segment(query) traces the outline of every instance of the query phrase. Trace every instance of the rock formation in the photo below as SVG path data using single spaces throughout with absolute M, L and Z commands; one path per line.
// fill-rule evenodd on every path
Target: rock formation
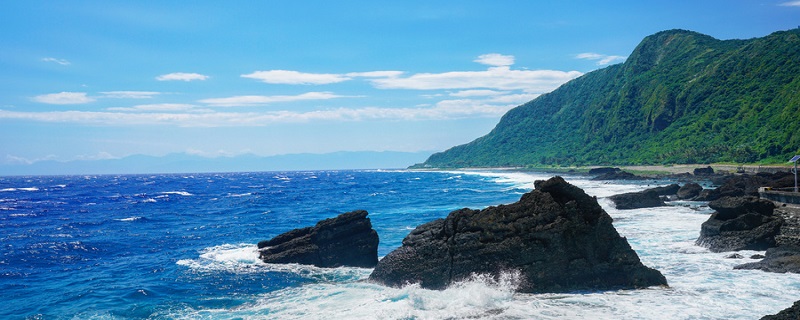
M 701 234 L 697 241 L 698 245 L 706 247 L 715 252 L 746 250 L 765 250 L 776 245 L 775 237 L 779 234 L 783 220 L 781 216 L 773 214 L 774 206 L 772 202 L 754 197 L 726 197 L 709 203 L 709 207 L 717 211 L 701 226 Z
M 612 172 L 607 172 L 599 175 L 593 178 L 592 180 L 600 181 L 605 180 L 645 180 L 646 178 L 638 176 L 628 172 L 622 171 L 610 171 Z
M 778 314 L 765 316 L 760 319 L 762 320 L 795 320 L 800 319 L 800 301 L 796 301 L 792 306 L 779 312 Z
M 520 280 L 516 289 L 520 292 L 564 292 L 582 290 L 606 290 L 624 288 L 638 288 L 668 284 L 659 271 L 644 266 L 626 240 L 618 234 L 612 225 L 612 219 L 599 205 L 594 197 L 589 196 L 581 189 L 567 183 L 559 176 L 545 181 L 535 181 L 535 190 L 522 196 L 519 202 L 479 210 L 463 209 L 451 212 L 445 219 L 439 219 L 419 226 L 404 239 L 401 246 L 382 259 L 368 278 L 372 281 L 395 287 L 418 282 L 423 288 L 444 289 L 449 285 L 477 274 L 499 277 L 508 272 L 519 272 Z
M 659 196 L 658 192 L 652 189 L 648 189 L 640 192 L 635 192 L 620 194 L 609 197 L 610 201 L 614 202 L 616 208 L 621 210 L 628 209 L 646 208 L 664 206 L 665 204 L 663 200 Z
M 260 259 L 268 263 L 295 263 L 312 265 L 320 267 L 337 267 L 342 266 L 365 267 L 374 267 L 377 263 L 377 249 L 379 241 L 377 233 L 372 227 L 366 211 L 360 210 L 341 214 L 334 218 L 319 221 L 315 226 L 292 230 L 277 236 L 270 240 L 259 242 Z
M 793 273 L 800 273 L 800 248 L 793 246 L 781 246 L 767 249 L 764 260 L 735 266 L 734 269 L 741 270 L 760 270 L 768 272 L 780 273 L 784 273 L 788 272 Z
M 676 193 L 677 198 L 681 200 L 690 200 L 698 196 L 703 189 L 703 187 L 696 183 L 687 183 L 679 189 Z

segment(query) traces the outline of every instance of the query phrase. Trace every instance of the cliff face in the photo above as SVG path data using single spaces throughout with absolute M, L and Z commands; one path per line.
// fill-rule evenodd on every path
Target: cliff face
M 588 73 L 563 85 L 554 91 L 509 111 L 490 133 L 469 143 L 432 155 L 422 166 L 438 167 L 521 166 L 535 164 L 556 165 L 645 164 L 723 162 L 753 162 L 761 160 L 784 161 L 796 152 L 800 136 L 792 134 L 800 128 L 800 64 L 800 29 L 773 33 L 767 37 L 745 40 L 719 40 L 694 32 L 682 30 L 663 31 L 645 38 L 630 55 L 626 62 Z
M 404 239 L 402 246 L 381 259 L 370 276 L 369 280 L 392 286 L 401 286 L 411 283 L 418 283 L 424 288 L 443 289 L 454 282 L 465 280 L 477 274 L 500 278 L 509 272 L 519 272 L 518 292 L 564 292 L 582 290 L 607 290 L 623 288 L 638 288 L 668 284 L 659 271 L 644 266 L 626 240 L 619 235 L 612 225 L 612 219 L 600 206 L 595 199 L 559 177 L 548 180 L 536 182 L 535 190 L 522 196 L 519 202 L 479 210 L 463 209 L 452 212 L 447 217 L 419 226 Z

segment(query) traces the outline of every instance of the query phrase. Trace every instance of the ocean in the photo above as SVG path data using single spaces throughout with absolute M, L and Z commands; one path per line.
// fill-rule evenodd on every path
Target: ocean
M 379 257 L 390 253 L 414 227 L 464 207 L 475 208 L 514 202 L 533 188 L 533 181 L 550 178 L 551 174 L 497 170 L 436 172 L 393 170 L 234 173 L 0 177 L 0 318 L 5 319 L 600 319 L 756 319 L 782 310 L 800 298 L 800 275 L 734 270 L 732 266 L 750 261 L 755 251 L 740 252 L 744 259 L 725 259 L 731 253 L 712 253 L 693 244 L 711 211 L 703 202 L 673 202 L 667 207 L 621 211 L 614 209 L 606 197 L 674 182 L 669 180 L 629 182 L 599 182 L 580 175 L 564 175 L 566 180 L 593 195 L 614 219 L 614 226 L 629 242 L 644 264 L 662 271 L 671 286 L 667 288 L 562 294 L 516 294 L 513 275 L 497 281 L 479 276 L 438 292 L 413 285 L 402 288 L 389 288 L 365 281 L 371 270 L 360 268 L 325 269 L 299 265 L 269 265 L 257 260 L 256 243 L 295 228 L 314 225 L 319 220 L 357 209 L 366 209 L 380 238 Z

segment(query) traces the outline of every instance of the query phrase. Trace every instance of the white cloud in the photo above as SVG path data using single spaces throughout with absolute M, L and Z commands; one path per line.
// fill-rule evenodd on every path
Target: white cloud
M 195 105 L 187 104 L 167 103 L 162 104 L 150 104 L 138 105 L 131 107 L 114 107 L 106 109 L 109 111 L 136 112 L 165 112 L 188 111 L 192 110 L 194 111 L 198 111 Z
M 51 62 L 56 63 L 63 66 L 66 66 L 71 64 L 71 62 L 65 59 L 60 59 L 51 57 L 47 57 L 42 59 L 43 62 Z
M 324 100 L 345 97 L 328 92 L 309 92 L 298 95 L 282 95 L 268 96 L 256 95 L 236 96 L 224 98 L 215 98 L 199 100 L 199 102 L 212 106 L 219 107 L 248 106 L 255 106 L 281 102 L 288 102 L 310 100 Z
M 37 102 L 49 104 L 67 105 L 70 104 L 83 104 L 93 102 L 95 101 L 95 99 L 87 96 L 87 93 L 83 92 L 59 92 L 61 93 L 46 94 L 33 97 L 33 100 Z
M 103 98 L 110 98 L 131 99 L 148 99 L 160 94 L 160 92 L 142 91 L 110 91 L 106 92 L 100 92 L 103 96 Z
M 271 70 L 267 71 L 258 71 L 248 74 L 241 75 L 241 77 L 253 79 L 272 84 L 295 84 L 316 85 L 336 83 L 350 80 L 351 77 L 339 74 L 309 73 L 305 73 L 287 70 Z
M 440 73 L 420 73 L 405 77 L 377 79 L 370 80 L 375 87 L 383 89 L 411 89 L 424 90 L 447 89 L 466 89 L 479 88 L 501 90 L 523 90 L 527 92 L 543 93 L 551 91 L 566 82 L 582 75 L 582 73 L 577 71 L 535 70 L 511 70 L 507 67 L 492 67 L 485 71 L 460 71 Z
M 467 97 L 488 96 L 493 96 L 506 94 L 509 92 L 507 91 L 485 90 L 461 90 L 463 91 L 454 92 L 449 94 L 450 96 L 459 97 Z
M 778 5 L 783 6 L 800 6 L 800 1 L 787 1 L 789 2 L 784 2 Z
M 88 155 L 80 155 L 76 156 L 76 160 L 105 160 L 114 159 L 118 159 L 121 157 L 117 157 L 105 151 L 101 151 L 96 154 Z
M 514 56 L 508 55 L 504 55 L 496 53 L 487 54 L 481 55 L 473 62 L 475 62 L 486 65 L 494 66 L 496 67 L 509 66 L 513 65 L 515 60 Z
M 173 73 L 161 75 L 156 77 L 156 80 L 161 81 L 185 81 L 206 80 L 210 77 L 208 76 L 196 73 L 185 73 L 180 72 L 176 73 Z
M 591 60 L 596 60 L 598 65 L 607 65 L 619 61 L 623 61 L 627 58 L 624 56 L 610 55 L 606 55 L 595 53 L 587 52 L 589 53 L 581 53 L 574 56 L 578 59 Z
M 379 78 L 390 78 L 397 77 L 405 73 L 401 71 L 372 71 L 370 72 L 353 72 L 345 74 L 346 76 L 351 77 L 358 77 Z

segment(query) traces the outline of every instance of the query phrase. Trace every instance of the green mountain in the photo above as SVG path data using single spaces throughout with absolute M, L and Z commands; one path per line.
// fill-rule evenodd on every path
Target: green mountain
M 466 167 L 552 165 L 613 165 L 733 162 L 740 163 L 769 162 L 786 162 L 800 147 L 800 28 L 774 33 L 765 37 L 746 40 L 718 40 L 706 35 L 684 30 L 663 31 L 647 37 L 639 44 L 624 63 L 591 72 L 569 82 L 550 93 L 510 110 L 490 133 L 469 143 L 432 155 L 421 167 Z

